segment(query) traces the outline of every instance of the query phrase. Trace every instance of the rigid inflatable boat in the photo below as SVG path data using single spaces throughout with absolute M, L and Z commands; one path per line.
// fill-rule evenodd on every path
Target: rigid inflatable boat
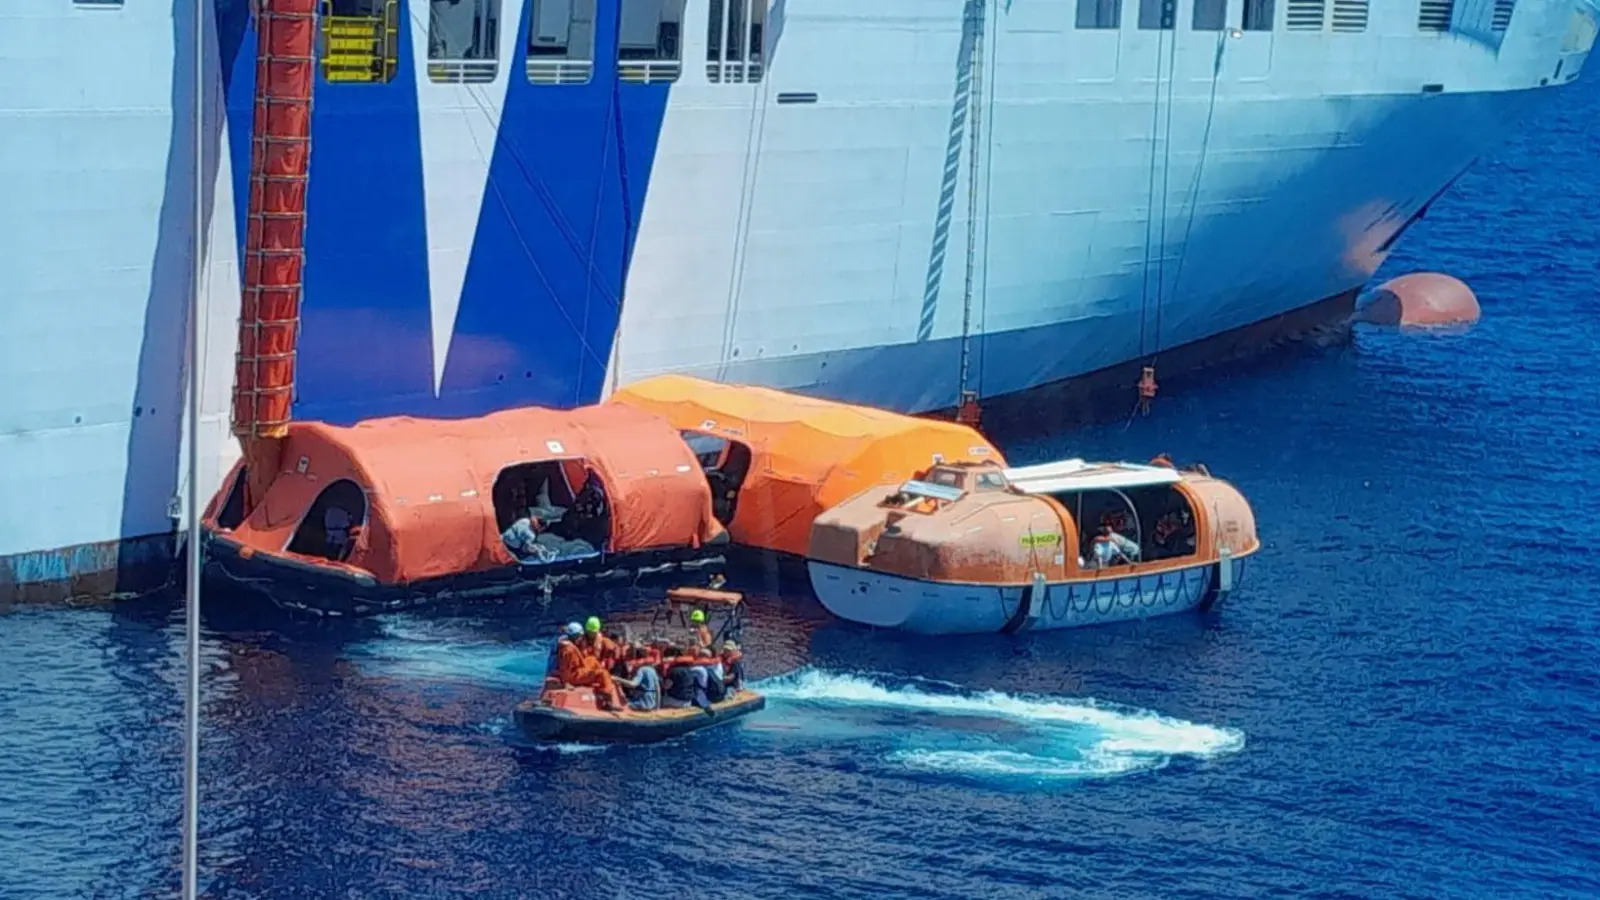
M 600 710 L 590 688 L 555 687 L 547 689 L 538 697 L 523 701 L 514 711 L 514 722 L 526 738 L 537 741 L 585 743 L 649 743 L 669 739 L 737 720 L 765 708 L 765 696 L 749 689 L 733 692 L 721 702 L 712 704 L 709 711 L 691 707 L 644 711 L 628 710 L 617 712 Z
M 1007 632 L 1068 628 L 1210 608 L 1238 587 L 1246 558 L 1260 549 L 1252 510 L 1238 490 L 1202 470 L 1181 471 L 1168 465 L 1093 463 L 1077 459 L 1011 469 L 991 464 L 936 466 L 895 488 L 868 490 L 820 515 L 812 526 L 808 567 L 815 592 L 828 611 L 849 621 L 928 634 Z
M 602 709 L 593 688 L 568 686 L 555 678 L 547 678 L 539 696 L 522 701 L 513 711 L 514 722 L 525 738 L 536 741 L 590 743 L 649 743 L 673 738 L 740 719 L 765 707 L 765 696 L 748 689 L 730 691 L 723 701 L 710 704 L 708 708 L 692 707 L 664 708 L 647 711 L 631 709 L 613 711 Z M 666 639 L 670 631 L 680 632 L 679 642 L 692 642 L 693 611 L 709 612 L 706 621 L 717 623 L 710 643 L 714 647 L 742 638 L 745 612 L 741 594 L 710 588 L 678 587 L 669 591 L 648 622 L 645 643 L 672 643 Z

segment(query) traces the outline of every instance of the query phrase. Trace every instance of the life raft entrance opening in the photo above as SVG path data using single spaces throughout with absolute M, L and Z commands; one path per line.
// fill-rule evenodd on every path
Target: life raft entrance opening
M 711 491 L 714 515 L 725 527 L 732 522 L 737 509 L 738 497 L 751 466 L 752 452 L 748 445 L 705 432 L 686 430 L 681 432 L 684 440 L 696 455 Z
M 248 474 L 247 468 L 241 467 L 230 486 L 222 507 L 218 512 L 217 523 L 219 530 L 231 531 L 239 526 L 245 520 L 245 490 Z
M 506 539 L 508 550 L 521 559 L 548 562 L 587 556 L 603 552 L 611 533 L 611 518 L 606 489 L 597 472 L 583 458 L 565 458 L 514 464 L 501 470 L 491 491 L 498 529 Z M 513 525 L 528 519 L 532 534 L 517 535 L 507 534 Z M 547 552 L 536 552 L 529 546 L 511 546 L 520 539 L 545 547 Z
M 346 560 L 353 546 L 355 531 L 365 524 L 367 513 L 367 500 L 361 487 L 350 479 L 340 479 L 328 485 L 313 502 L 291 540 L 288 548 L 288 552 L 338 561 Z

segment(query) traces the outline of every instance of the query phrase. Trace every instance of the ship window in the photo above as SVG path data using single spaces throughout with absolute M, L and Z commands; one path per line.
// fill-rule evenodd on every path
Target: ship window
M 1514 13 L 1516 0 L 1495 0 L 1491 20 L 1491 27 L 1494 32 L 1502 33 L 1507 30 Z
M 537 84 L 583 84 L 591 79 L 594 65 L 596 0 L 531 0 L 525 72 L 529 82 Z
M 716 435 L 697 431 L 687 430 L 681 432 L 682 438 L 698 459 L 711 493 L 715 518 L 725 526 L 732 522 L 737 506 L 739 495 L 749 471 L 752 459 L 751 449 L 742 442 L 728 440 Z
M 602 551 L 611 531 L 608 492 L 598 474 L 581 457 L 518 463 L 501 470 L 492 489 L 492 501 L 502 540 L 511 554 L 525 564 L 545 564 L 591 557 Z
M 497 55 L 500 20 L 500 0 L 431 0 L 429 7 L 428 44 L 428 74 L 431 81 L 442 83 L 485 83 L 493 81 L 498 71 Z
M 1334 0 L 1331 19 L 1331 30 L 1336 32 L 1357 33 L 1366 31 L 1369 18 L 1369 7 L 1368 0 Z
M 1076 25 L 1077 29 L 1096 30 L 1108 30 L 1120 28 L 1121 10 L 1121 0 L 1077 0 L 1076 15 Z
M 1275 11 L 1274 0 L 1244 0 L 1241 19 L 1241 29 L 1245 31 L 1272 31 L 1274 26 L 1274 15 Z
M 1319 31 L 1323 30 L 1326 11 L 1325 0 L 1289 0 L 1286 11 L 1286 31 Z
M 763 37 L 767 0 L 710 0 L 709 4 L 706 71 L 708 80 L 714 83 L 760 82 L 763 72 Z
M 1449 32 L 1453 15 L 1454 0 L 1421 0 L 1419 9 L 1418 26 L 1419 30 L 1429 32 Z
M 319 55 L 323 80 L 330 83 L 377 84 L 391 82 L 395 75 L 399 56 L 399 0 L 333 0 L 325 3 L 319 21 Z
M 1227 28 L 1227 10 L 1228 0 L 1194 0 L 1192 19 L 1192 29 L 1196 31 L 1220 31 Z
M 1138 22 L 1138 27 L 1143 30 L 1170 30 L 1174 28 L 1176 12 L 1176 0 L 1140 0 Z
M 618 52 L 618 76 L 622 81 L 632 83 L 676 82 L 681 71 L 681 42 L 685 0 L 621 0 Z
M 287 552 L 337 561 L 342 561 L 348 557 L 356 542 L 367 513 L 367 502 L 363 489 L 350 479 L 339 479 L 328 485 L 316 498 L 289 543 Z

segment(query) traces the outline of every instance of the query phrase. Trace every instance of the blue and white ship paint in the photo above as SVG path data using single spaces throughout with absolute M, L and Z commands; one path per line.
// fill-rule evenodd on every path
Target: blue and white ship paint
M 1555 87 L 1578 77 L 1594 41 L 1596 14 L 1581 0 L 835 0 L 328 0 L 319 27 L 296 417 L 345 424 L 381 415 L 467 416 L 525 404 L 568 406 L 596 401 L 614 385 L 670 370 L 912 411 L 954 405 L 963 385 L 987 398 L 1069 378 L 1253 325 L 1359 289 L 1427 204 Z M 238 452 L 227 431 L 257 48 L 250 1 L 167 2 L 154 0 L 12 0 L 0 6 L 0 238 L 8 301 L 0 307 L 0 453 L 0 589 L 79 580 L 168 557 L 186 469 L 183 402 L 186 379 L 201 380 L 201 497 L 212 494 Z M 189 373 L 182 363 L 200 229 L 203 360 Z

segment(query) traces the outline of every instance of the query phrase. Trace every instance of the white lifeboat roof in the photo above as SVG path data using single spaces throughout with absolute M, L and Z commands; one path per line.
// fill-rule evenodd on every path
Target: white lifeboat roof
M 1004 470 L 1004 476 L 1013 487 L 1025 493 L 1036 494 L 1103 489 L 1129 488 L 1180 482 L 1182 476 L 1174 469 L 1168 467 L 1116 462 L 1087 462 L 1080 458 Z

